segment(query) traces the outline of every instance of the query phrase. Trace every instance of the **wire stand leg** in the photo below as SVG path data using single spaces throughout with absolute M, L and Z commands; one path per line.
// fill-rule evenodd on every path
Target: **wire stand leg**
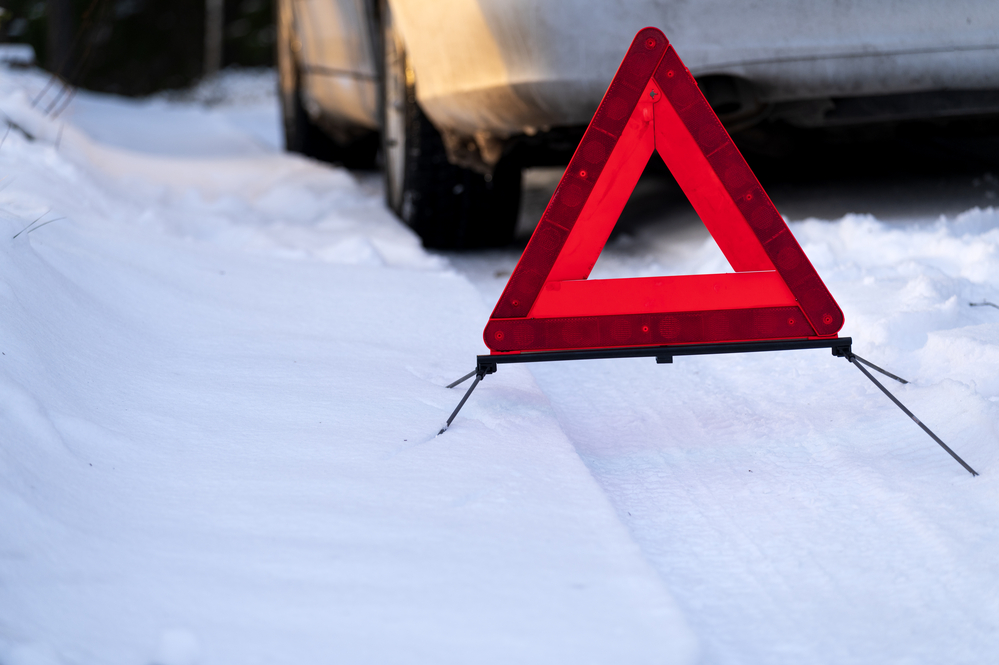
M 847 358 L 854 365 L 884 393 L 897 406 L 907 415 L 937 443 L 970 473 L 974 476 L 980 475 L 973 469 L 927 427 L 910 411 L 883 386 L 859 361 L 860 359 L 853 355 Z
M 448 385 L 447 388 L 451 389 L 477 374 L 478 368 L 474 369 L 474 370 L 455 381 Z
M 853 353 L 850 355 L 855 359 L 867 366 L 903 384 L 908 384 L 909 382 L 881 368 Z
M 475 379 L 457 406 L 448 419 L 446 423 L 439 432 L 438 436 L 444 433 L 451 424 L 463 406 L 482 378 L 483 377 L 474 372 L 472 374 L 476 374 Z

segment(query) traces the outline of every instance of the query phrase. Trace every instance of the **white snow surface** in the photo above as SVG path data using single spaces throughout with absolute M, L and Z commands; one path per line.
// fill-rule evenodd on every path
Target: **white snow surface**
M 232 107 L 160 99 L 138 102 L 80 93 L 66 117 L 48 121 L 29 104 L 44 78 L 3 72 L 0 110 L 34 139 L 12 129 L 0 151 L 0 453 L 0 656 L 3 665 L 42 664 L 344 663 L 691 662 L 697 644 L 677 606 L 559 427 L 551 407 L 526 370 L 505 372 L 454 431 L 435 436 L 461 394 L 443 387 L 472 365 L 488 309 L 471 284 L 434 256 L 348 173 L 279 152 L 273 94 L 255 119 L 253 102 Z M 33 219 L 59 221 L 22 231 Z
M 999 649 L 999 310 L 969 302 L 999 302 L 999 211 L 977 208 L 955 217 L 886 223 L 865 214 L 791 222 L 791 228 L 844 310 L 857 353 L 913 382 L 888 387 L 982 475 L 973 479 L 849 364 L 822 351 L 686 358 L 661 366 L 647 359 L 505 366 L 482 383 L 447 434 L 434 436 L 462 394 L 443 387 L 471 369 L 489 311 L 517 257 L 515 252 L 432 255 L 382 205 L 378 181 L 281 153 L 271 72 L 231 72 L 192 91 L 139 101 L 82 93 L 54 120 L 30 104 L 46 82 L 36 71 L 0 69 L 0 113 L 14 125 L 0 147 L 0 664 L 507 663 L 987 663 Z M 729 269 L 712 240 L 699 230 L 664 223 L 612 241 L 594 271 L 597 277 L 717 272 Z

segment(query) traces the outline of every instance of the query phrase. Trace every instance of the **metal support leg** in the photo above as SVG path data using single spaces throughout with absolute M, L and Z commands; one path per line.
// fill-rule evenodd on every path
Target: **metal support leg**
M 909 382 L 881 368 L 851 352 L 847 359 L 852 358 L 885 375 L 903 384 L 908 384 Z
M 467 391 L 457 406 L 448 419 L 446 423 L 439 432 L 438 436 L 446 431 L 453 421 L 471 394 L 482 378 L 478 373 L 474 372 L 475 378 Z
M 861 363 L 866 361 L 862 361 L 856 355 L 852 354 L 846 357 L 853 364 L 883 392 L 897 406 L 907 415 L 936 442 L 970 473 L 974 476 L 980 475 L 973 469 L 939 438 L 881 384 Z M 892 376 L 886 372 L 883 373 Z
M 471 372 L 448 385 L 447 388 L 451 389 L 477 374 L 478 367 Z
M 448 385 L 447 388 L 452 388 L 474 376 L 475 378 L 473 382 L 447 421 L 443 428 L 439 431 L 438 436 L 446 431 L 453 421 L 478 384 L 486 375 L 497 372 L 497 364 L 493 361 L 486 359 L 480 357 L 474 370 L 466 375 Z

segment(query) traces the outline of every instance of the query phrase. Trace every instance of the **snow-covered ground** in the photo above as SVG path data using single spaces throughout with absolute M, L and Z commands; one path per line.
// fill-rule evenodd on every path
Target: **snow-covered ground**
M 0 111 L 15 125 L 0 145 L 0 659 L 2 665 L 241 663 L 977 663 L 990 661 L 999 645 L 999 312 L 970 302 L 999 302 L 999 212 L 987 207 L 949 216 L 880 221 L 859 210 L 840 219 L 795 221 L 791 227 L 842 306 L 858 353 L 912 381 L 888 386 L 982 475 L 972 479 L 849 364 L 822 351 L 679 359 L 671 366 L 637 359 L 504 367 L 484 381 L 445 436 L 434 436 L 461 395 L 442 386 L 471 369 L 488 313 L 516 259 L 516 250 L 433 256 L 383 208 L 378 181 L 281 153 L 271 73 L 230 73 L 189 93 L 138 101 L 81 93 L 59 118 L 47 118 L 29 103 L 46 82 L 37 72 L 2 69 Z M 594 274 L 603 277 L 724 271 L 724 259 L 699 225 L 682 217 L 646 225 L 611 241 Z

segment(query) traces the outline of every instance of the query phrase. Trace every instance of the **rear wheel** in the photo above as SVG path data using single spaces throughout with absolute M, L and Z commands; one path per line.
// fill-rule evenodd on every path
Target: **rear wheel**
M 290 112 L 284 116 L 284 132 L 286 149 L 318 160 L 336 164 L 352 169 L 377 169 L 377 155 L 379 147 L 379 135 L 373 132 L 346 144 L 341 144 L 335 141 L 312 120 L 301 103 L 301 91 L 297 91 L 289 103 Z
M 394 25 L 387 3 L 383 3 L 382 20 L 383 49 L 383 163 L 387 204 L 401 219 L 415 230 L 428 248 L 471 248 L 506 245 L 513 240 L 519 210 L 521 187 L 521 169 L 512 162 L 501 160 L 490 176 L 449 163 L 441 135 L 425 115 L 416 100 L 415 77 L 407 58 L 404 43 Z

